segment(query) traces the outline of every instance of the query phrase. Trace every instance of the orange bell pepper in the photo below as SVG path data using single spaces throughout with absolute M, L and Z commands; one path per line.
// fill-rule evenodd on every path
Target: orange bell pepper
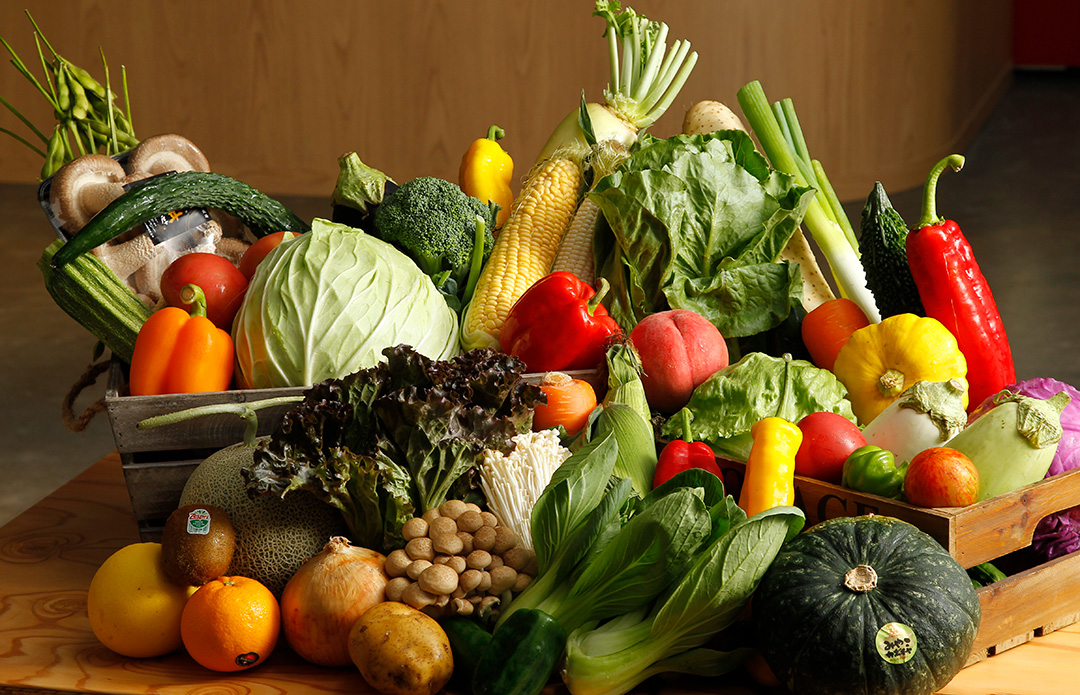
M 221 391 L 228 389 L 231 383 L 234 363 L 234 344 L 228 332 L 217 327 L 206 316 L 206 300 L 202 289 L 195 285 L 186 285 L 181 292 L 182 300 L 193 305 L 191 313 L 176 307 L 165 307 L 153 313 L 146 321 L 137 335 L 130 367 L 129 389 L 132 396 Z

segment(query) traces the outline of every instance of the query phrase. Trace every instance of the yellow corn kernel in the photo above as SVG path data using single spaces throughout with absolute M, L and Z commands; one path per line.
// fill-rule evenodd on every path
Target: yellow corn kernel
M 530 286 L 548 273 L 563 237 L 576 210 L 582 178 L 578 164 L 568 159 L 554 158 L 543 163 L 526 184 L 512 207 L 511 214 L 499 234 L 489 258 L 482 271 L 462 324 L 461 343 L 465 350 L 483 347 L 498 347 L 501 328 L 511 307 Z
M 558 253 L 550 272 L 567 271 L 572 273 L 586 284 L 593 285 L 595 278 L 593 247 L 595 230 L 600 214 L 599 206 L 586 196 L 582 201 L 559 247 Z

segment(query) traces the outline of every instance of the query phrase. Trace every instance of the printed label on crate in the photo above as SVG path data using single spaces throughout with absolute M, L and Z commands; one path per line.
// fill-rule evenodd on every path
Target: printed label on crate
M 914 631 L 908 626 L 902 623 L 892 622 L 882 626 L 876 634 L 875 645 L 879 656 L 885 661 L 892 664 L 900 664 L 905 663 L 913 657 L 917 649 L 917 640 Z
M 186 533 L 193 535 L 208 535 L 210 530 L 211 515 L 206 509 L 196 509 L 189 512 L 187 518 Z

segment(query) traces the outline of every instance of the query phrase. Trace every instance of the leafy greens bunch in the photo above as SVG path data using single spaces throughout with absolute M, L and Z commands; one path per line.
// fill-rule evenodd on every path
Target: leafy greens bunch
M 607 223 L 596 235 L 595 252 L 598 274 L 608 279 L 611 286 L 610 312 L 627 331 L 648 314 L 671 308 L 693 310 L 711 320 L 727 339 L 755 335 L 778 326 L 802 299 L 801 271 L 797 265 L 779 261 L 782 250 L 798 228 L 814 195 L 814 189 L 797 185 L 793 177 L 771 169 L 748 135 L 740 131 L 720 131 L 705 135 L 678 135 L 664 140 L 644 135 L 637 150 L 614 172 L 600 180 L 589 197 L 598 205 Z
M 303 488 L 336 507 L 343 515 L 354 543 L 386 552 L 403 545 L 401 528 L 405 521 L 441 504 L 448 498 L 477 499 L 480 494 L 477 473 L 485 448 L 510 453 L 514 436 L 531 429 L 533 407 L 542 400 L 540 388 L 521 379 L 525 363 L 492 349 L 473 350 L 447 360 L 431 360 L 405 345 L 384 349 L 385 360 L 374 367 L 314 385 L 304 393 L 304 400 L 285 414 L 270 438 L 261 441 L 244 475 L 251 493 L 284 495 Z
M 563 674 L 572 693 L 625 692 L 654 672 L 692 668 L 685 664 L 697 658 L 678 656 L 699 646 L 735 619 L 783 542 L 801 529 L 805 518 L 797 508 L 778 508 L 748 519 L 715 475 L 695 468 L 681 473 L 643 497 L 632 496 L 629 479 L 612 476 L 620 447 L 610 432 L 585 444 L 559 467 L 533 509 L 531 523 L 539 570 L 533 582 L 501 613 L 495 632 L 518 609 L 538 609 L 554 617 L 568 634 L 572 670 Z M 707 668 L 716 673 L 738 664 L 738 655 L 709 655 Z

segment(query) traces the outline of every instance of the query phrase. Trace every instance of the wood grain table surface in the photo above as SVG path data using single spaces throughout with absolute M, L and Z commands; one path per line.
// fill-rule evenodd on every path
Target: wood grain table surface
M 313 667 L 302 661 L 282 643 L 265 664 L 240 674 L 217 674 L 200 667 L 182 651 L 157 659 L 130 659 L 119 656 L 99 644 L 90 629 L 86 611 L 87 588 L 96 569 L 112 552 L 139 539 L 118 457 L 114 452 L 0 529 L 0 694 L 31 692 L 156 693 L 171 695 L 242 695 L 248 693 L 371 693 L 356 670 Z M 1074 695 L 1080 691 L 1080 625 L 1072 625 L 965 668 L 941 693 L 945 695 Z M 671 695 L 748 695 L 758 692 L 737 677 L 727 681 L 707 684 L 672 682 L 654 684 L 646 691 Z

